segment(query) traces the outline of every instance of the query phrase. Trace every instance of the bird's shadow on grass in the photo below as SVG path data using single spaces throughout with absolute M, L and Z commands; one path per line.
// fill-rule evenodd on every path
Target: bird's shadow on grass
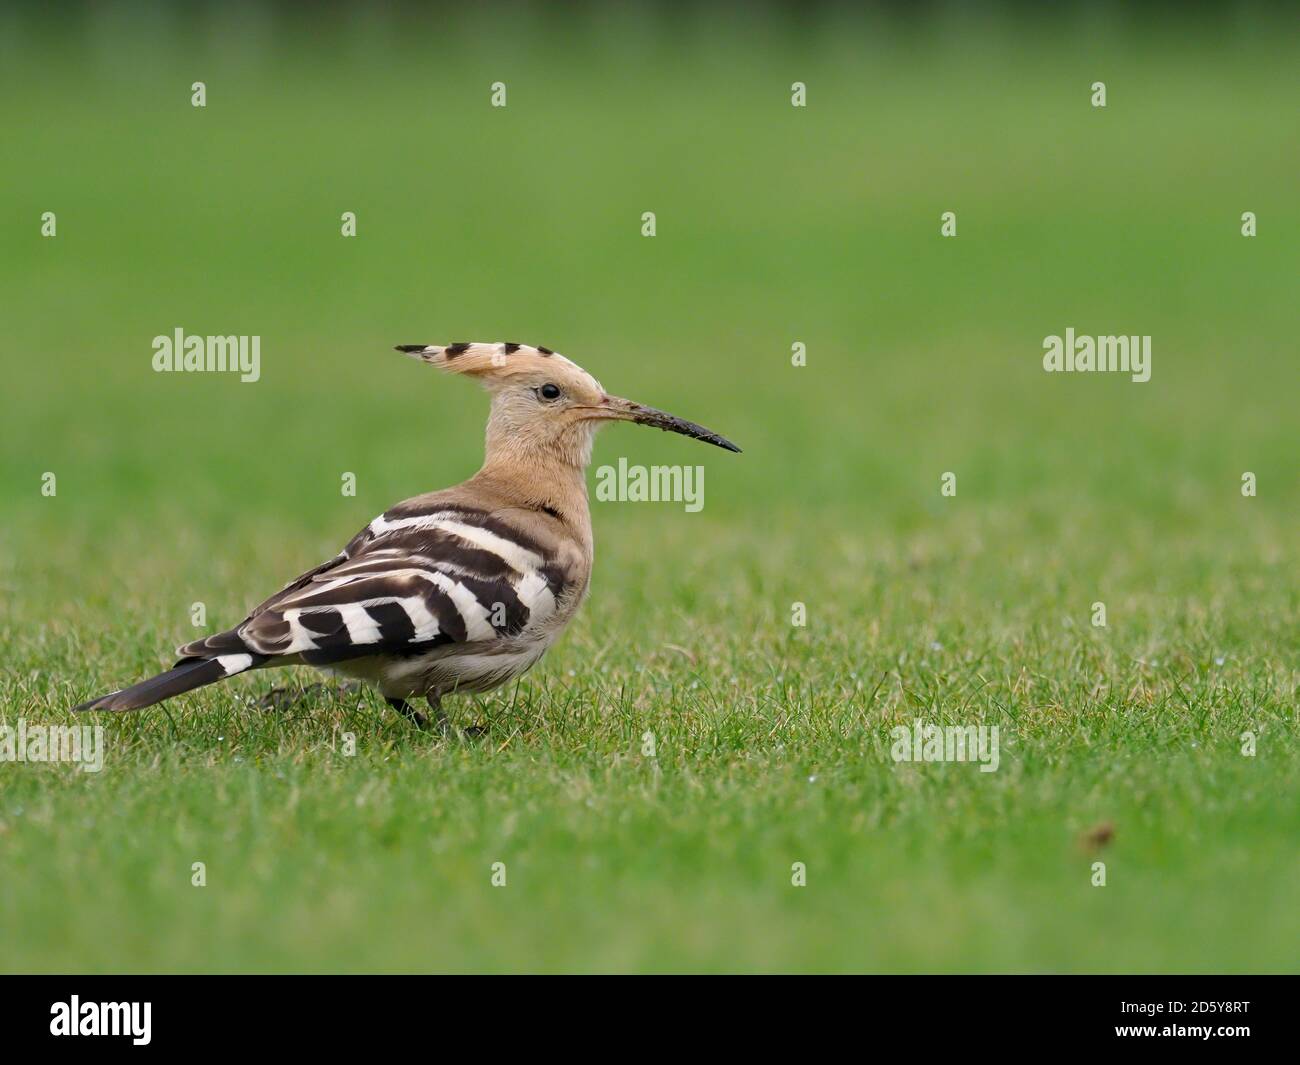
M 293 678 L 277 685 L 190 694 L 137 712 L 68 715 L 68 724 L 104 726 L 109 750 L 141 759 L 175 754 L 182 759 L 251 760 L 261 756 L 280 756 L 294 752 L 343 754 L 378 750 L 432 754 L 460 749 L 498 751 L 529 737 L 554 740 L 563 727 L 570 701 L 546 684 L 536 689 L 515 684 L 487 695 L 450 695 L 441 702 L 447 726 L 441 728 L 422 700 L 412 703 L 430 719 L 422 729 L 388 705 L 378 692 L 358 684 Z

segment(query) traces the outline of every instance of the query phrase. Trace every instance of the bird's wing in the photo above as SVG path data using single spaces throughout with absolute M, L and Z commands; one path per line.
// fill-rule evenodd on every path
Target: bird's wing
M 181 658 L 239 654 L 294 659 L 308 664 L 323 665 L 373 654 L 416 654 L 448 643 L 476 644 L 516 635 L 531 625 L 544 623 L 575 590 L 573 576 L 551 546 L 500 516 L 469 507 L 443 503 L 417 508 L 397 508 L 374 520 L 335 558 L 301 576 L 254 610 L 239 626 L 180 647 Z

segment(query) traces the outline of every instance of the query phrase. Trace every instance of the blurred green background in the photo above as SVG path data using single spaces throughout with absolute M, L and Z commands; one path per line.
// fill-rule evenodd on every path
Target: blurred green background
M 272 681 L 249 679 L 108 725 L 109 767 L 96 779 L 54 767 L 0 766 L 0 966 L 7 968 L 1294 969 L 1299 878 L 1296 725 L 1296 55 L 1295 12 L 1285 7 L 836 7 L 510 7 L 491 13 L 409 6 L 89 5 L 0 12 L 3 352 L 0 482 L 5 720 L 65 721 L 66 706 L 163 666 L 200 599 L 221 628 L 398 499 L 464 479 L 481 459 L 484 397 L 391 352 L 394 343 L 515 340 L 559 349 L 617 392 L 707 424 L 745 447 L 740 457 L 624 426 L 601 435 L 595 462 L 704 463 L 706 508 L 597 503 L 593 596 L 569 635 L 524 684 L 462 709 L 489 732 L 469 745 L 409 735 L 373 700 L 319 699 L 300 715 L 270 720 L 236 701 Z M 891 723 L 916 718 L 999 723 L 1013 739 L 997 775 L 958 766 L 896 768 L 878 748 Z M 1152 380 L 1043 373 L 1042 340 L 1065 331 L 1152 335 Z M 260 334 L 262 380 L 151 371 L 153 336 Z M 1094 890 L 1074 836 L 1102 819 L 1117 823 L 1109 887 Z M 487 886 L 496 859 L 521 870 L 503 896 Z M 196 857 L 223 871 L 199 894 L 188 883 Z M 344 726 L 362 737 L 356 760 L 335 751 Z M 1266 736 L 1255 760 L 1238 753 L 1244 729 Z M 811 862 L 807 889 L 788 886 L 792 861 Z M 1108 602 L 1109 628 L 1088 625 L 1095 600 Z M 791 602 L 809 605 L 807 629 L 789 626 Z M 958 237 L 940 238 L 941 212 L 957 213 Z M 957 498 L 939 497 L 942 472 L 958 474 Z M 639 753 L 647 728 L 660 738 L 656 761 Z M 1240 496 L 1242 472 L 1257 474 L 1258 497 Z M 1107 107 L 1090 106 L 1092 82 L 1107 83 Z

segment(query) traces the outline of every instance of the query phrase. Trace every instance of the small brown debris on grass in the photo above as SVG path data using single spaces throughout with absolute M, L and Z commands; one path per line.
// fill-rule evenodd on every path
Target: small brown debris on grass
M 1116 830 L 1112 821 L 1104 821 L 1084 831 L 1079 838 L 1079 845 L 1084 851 L 1091 852 L 1098 851 L 1106 847 L 1113 839 Z

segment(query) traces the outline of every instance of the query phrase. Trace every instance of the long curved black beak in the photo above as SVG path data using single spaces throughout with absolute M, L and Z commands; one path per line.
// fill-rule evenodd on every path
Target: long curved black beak
M 690 437 L 735 453 L 741 453 L 741 448 L 722 436 L 700 425 L 675 416 L 661 410 L 618 397 L 608 395 L 603 397 L 601 407 L 591 408 L 593 417 L 615 420 L 625 420 Z

